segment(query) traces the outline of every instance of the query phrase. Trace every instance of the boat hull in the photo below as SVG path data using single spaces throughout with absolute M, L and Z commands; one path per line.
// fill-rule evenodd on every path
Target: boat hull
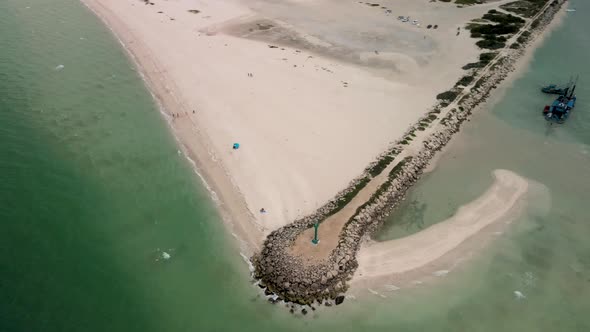
M 543 114 L 547 121 L 559 123 L 564 123 L 567 119 L 575 106 L 576 96 L 567 97 L 562 95 L 557 98 L 552 104 L 551 106 L 548 105 L 544 107 Z

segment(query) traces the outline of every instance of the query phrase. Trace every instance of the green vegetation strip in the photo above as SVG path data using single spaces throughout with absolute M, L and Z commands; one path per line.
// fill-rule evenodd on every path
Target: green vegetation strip
M 501 9 L 514 13 L 521 16 L 529 18 L 534 16 L 547 2 L 553 0 L 519 0 L 521 1 L 516 1 L 505 4 L 500 5 Z
M 390 154 L 388 154 L 377 161 L 377 163 L 368 170 L 370 175 L 373 177 L 377 176 L 394 160 L 395 156 Z
M 479 55 L 479 62 L 474 63 L 470 63 L 462 67 L 466 70 L 476 68 L 482 68 L 486 66 L 492 60 L 498 55 L 498 52 L 485 52 Z
M 336 202 L 336 206 L 326 217 L 326 218 L 330 216 L 335 214 L 344 208 L 370 181 L 370 178 L 367 176 L 365 176 L 355 184 L 355 186 L 348 192 L 344 195 Z
M 437 99 L 442 100 L 444 100 L 448 102 L 452 102 L 457 96 L 459 93 L 459 92 L 451 90 L 447 91 L 446 91 L 437 95 Z
M 382 184 L 373 194 L 367 202 L 358 207 L 353 216 L 349 220 L 350 223 L 354 218 L 356 216 L 366 207 L 370 205 L 376 201 L 384 192 L 386 192 L 391 185 L 393 181 L 398 175 L 404 166 L 412 160 L 412 156 L 408 156 L 402 160 L 396 165 L 393 168 L 389 173 L 387 181 Z
M 464 76 L 457 82 L 455 86 L 467 86 L 474 81 L 474 76 Z
M 483 38 L 475 44 L 479 47 L 485 49 L 499 49 L 505 47 L 507 39 L 512 35 L 518 32 L 526 22 L 523 18 L 492 9 L 481 18 L 478 22 L 490 22 L 494 24 L 470 23 L 466 26 L 466 29 L 470 30 L 472 38 Z M 476 63 L 474 64 L 469 64 L 463 69 L 480 68 L 481 63 Z
M 386 168 L 387 168 L 394 159 L 398 152 L 394 150 L 389 153 L 383 156 L 376 161 L 373 165 L 366 169 L 365 173 L 368 173 L 368 175 L 363 176 L 348 192 L 341 196 L 338 200 L 334 202 L 336 204 L 334 208 L 330 211 L 322 221 L 326 219 L 326 218 L 335 214 L 341 210 L 354 199 L 359 192 L 371 181 L 371 179 L 379 175 Z
M 461 5 L 470 5 L 481 4 L 484 2 L 481 0 L 456 0 L 455 3 Z

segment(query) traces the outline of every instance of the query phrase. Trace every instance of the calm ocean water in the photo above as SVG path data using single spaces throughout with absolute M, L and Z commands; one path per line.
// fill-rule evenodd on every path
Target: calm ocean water
M 109 31 L 76 0 L 0 0 L 0 331 L 298 331 L 303 330 L 348 331 L 590 331 L 590 227 L 586 208 L 590 181 L 590 105 L 583 96 L 590 96 L 590 70 L 585 63 L 590 56 L 589 24 L 583 16 L 590 11 L 590 2 L 571 1 L 577 12 L 569 14 L 565 22 L 538 51 L 528 73 L 515 82 L 504 98 L 468 125 L 458 141 L 441 160 L 438 170 L 425 177 L 412 192 L 409 205 L 400 210 L 379 236 L 383 239 L 399 237 L 448 217 L 461 205 L 482 193 L 491 182 L 491 169 L 506 168 L 546 185 L 552 201 L 543 215 L 533 207 L 495 244 L 461 271 L 451 273 L 438 284 L 389 294 L 387 299 L 347 300 L 342 308 L 314 313 L 303 319 L 294 317 L 260 298 L 206 191 L 183 156 L 137 73 Z M 537 92 L 538 85 L 549 80 L 562 81 L 575 72 L 581 74 L 580 102 L 567 124 L 549 129 L 538 114 L 548 99 Z M 527 298 L 518 302 L 512 293 L 519 289 Z M 560 52 L 575 44 L 575 52 L 565 55 Z M 170 260 L 158 259 L 164 250 L 172 255 Z

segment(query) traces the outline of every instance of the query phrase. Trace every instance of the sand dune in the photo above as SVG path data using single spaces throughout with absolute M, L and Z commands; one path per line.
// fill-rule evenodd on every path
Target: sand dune
M 400 239 L 370 244 L 361 248 L 358 258 L 359 265 L 352 283 L 383 277 L 400 275 L 423 267 L 434 262 L 448 253 L 457 248 L 464 242 L 477 234 L 485 228 L 495 223 L 511 221 L 518 212 L 517 205 L 523 199 L 529 188 L 529 184 L 527 180 L 512 172 L 504 170 L 494 170 L 495 182 L 486 192 L 474 201 L 460 208 L 454 216 L 444 221 L 429 227 L 421 232 Z

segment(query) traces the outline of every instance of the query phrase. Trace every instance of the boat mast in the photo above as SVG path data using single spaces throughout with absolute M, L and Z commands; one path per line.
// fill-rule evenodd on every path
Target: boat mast
M 569 90 L 572 85 L 572 77 L 571 75 L 564 91 L 563 96 L 567 97 L 568 95 Z
M 573 84 L 572 90 L 571 90 L 569 98 L 571 99 L 574 95 L 574 94 L 576 87 L 579 76 L 579 74 L 576 78 L 575 82 Z

